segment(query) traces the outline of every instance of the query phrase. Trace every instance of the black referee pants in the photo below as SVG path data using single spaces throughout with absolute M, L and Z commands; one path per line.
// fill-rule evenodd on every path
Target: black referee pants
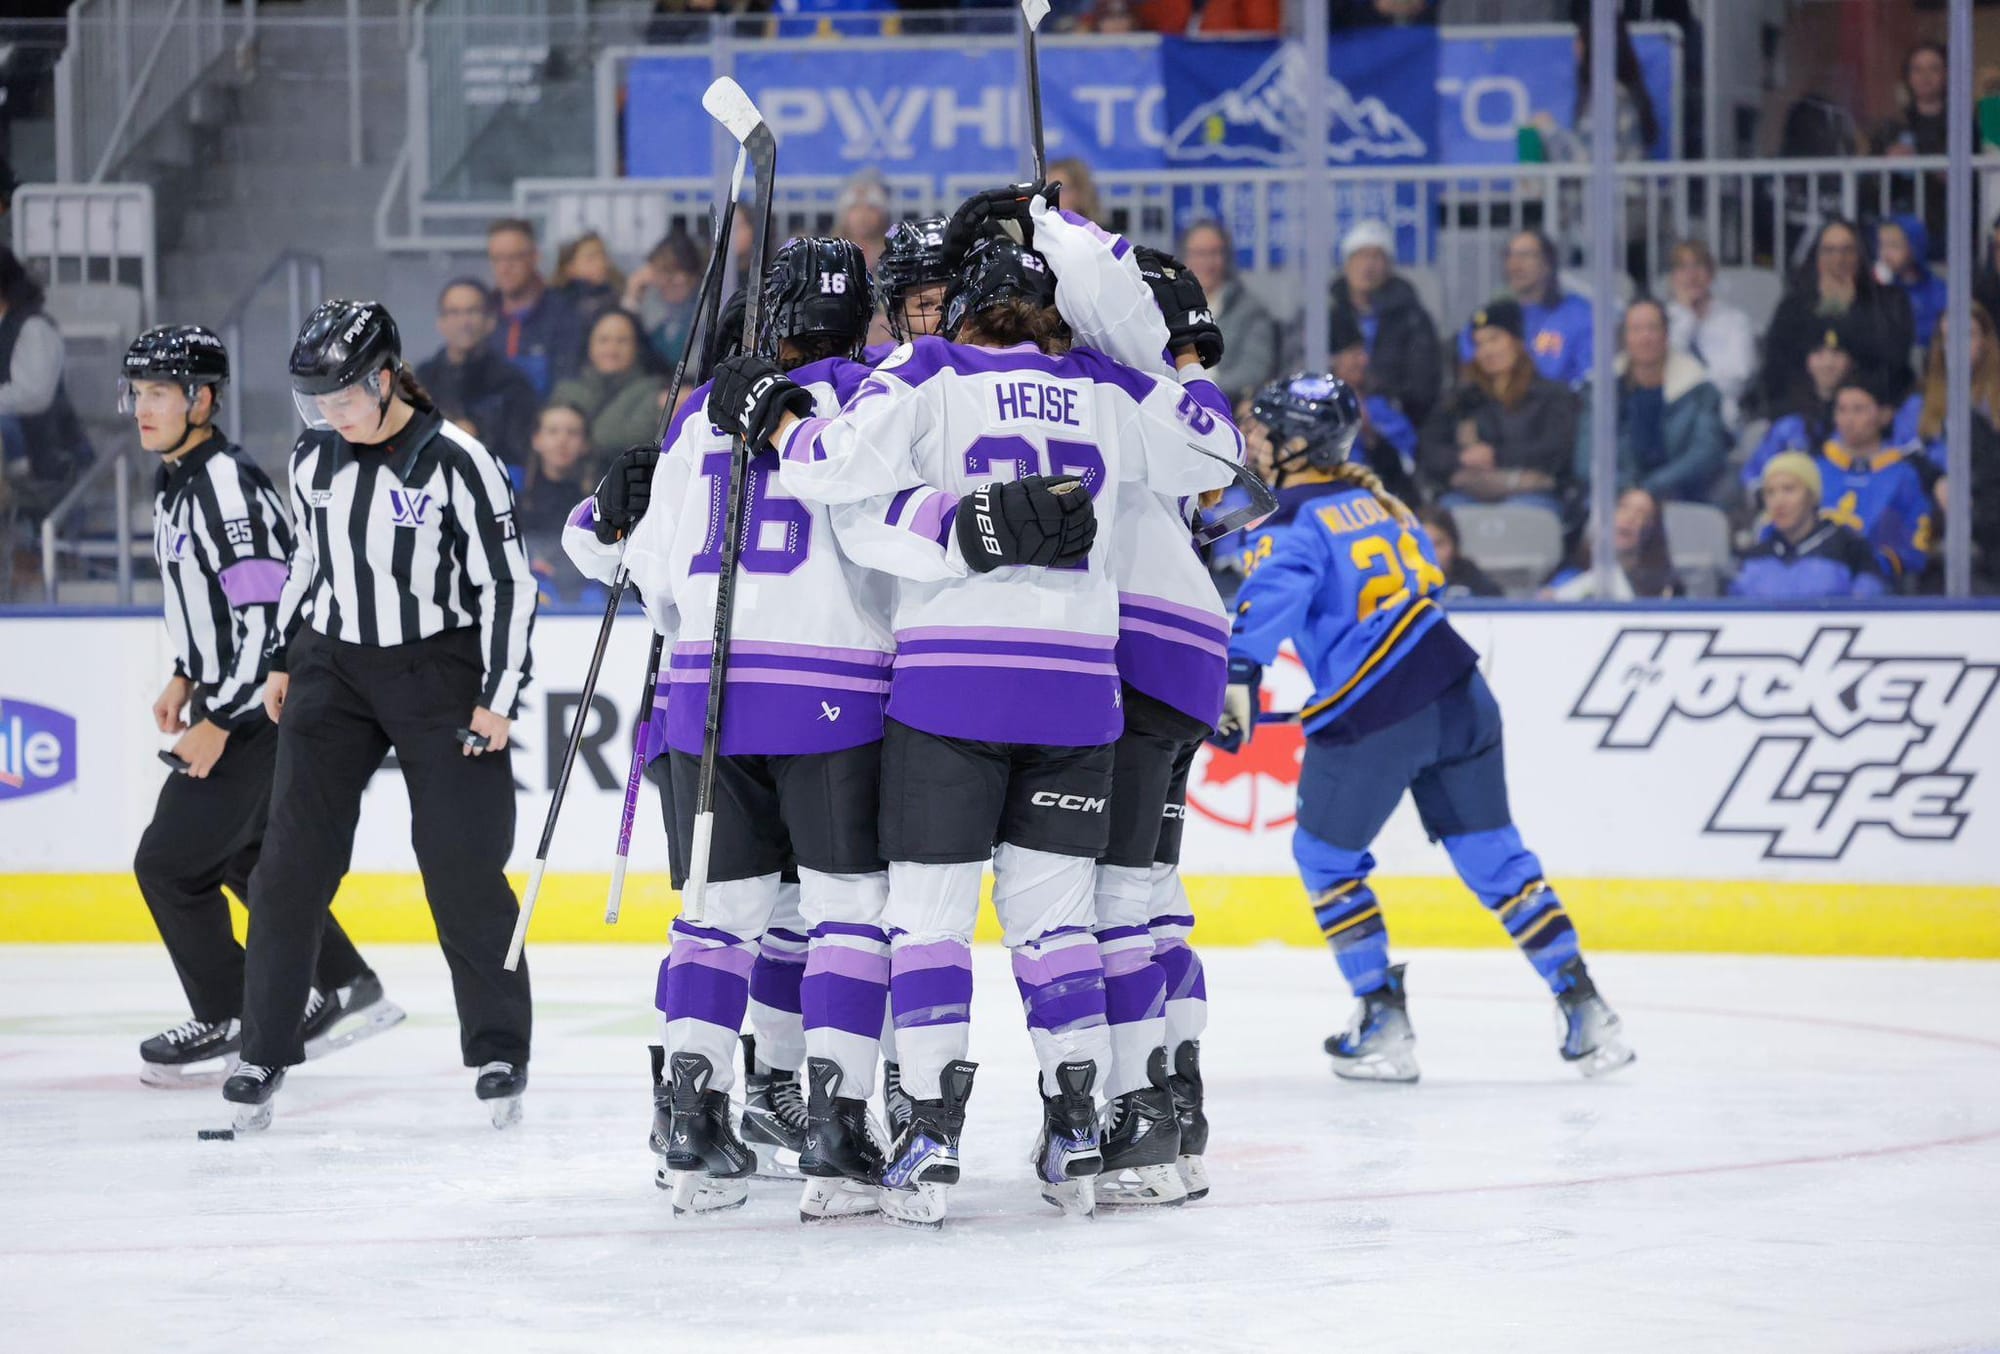
M 264 837 L 278 740 L 277 732 L 260 713 L 234 731 L 208 778 L 169 775 L 162 786 L 153 818 L 142 836 L 133 864 L 136 878 L 197 1019 L 218 1023 L 243 1014 L 245 953 L 234 937 L 224 886 L 249 905 L 249 882 Z M 325 917 L 313 982 L 324 992 L 350 983 L 368 971 L 365 963 L 330 912 Z
M 323 919 L 349 864 L 363 790 L 392 747 L 397 754 L 410 800 L 412 841 L 454 989 L 466 1066 L 493 1061 L 527 1064 L 532 1017 L 527 965 L 510 974 L 502 966 L 519 908 L 503 871 L 514 837 L 516 803 L 510 752 L 465 757 L 454 731 L 466 724 L 479 698 L 482 668 L 476 629 L 464 629 L 390 648 L 348 644 L 304 630 L 291 650 L 289 689 L 281 720 L 269 829 L 250 889 L 259 902 L 250 917 L 242 1059 L 251 1064 L 288 1066 L 302 1061 L 302 1013 Z

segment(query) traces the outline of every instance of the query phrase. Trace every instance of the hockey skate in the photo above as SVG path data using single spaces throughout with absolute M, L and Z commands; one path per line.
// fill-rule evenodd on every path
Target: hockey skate
M 232 1018 L 214 1023 L 191 1019 L 147 1039 L 140 1046 L 141 1065 L 140 1078 L 143 1084 L 163 1088 L 212 1086 L 234 1071 L 239 1061 L 241 1033 L 239 1020 Z
M 505 1129 L 519 1122 L 521 1115 L 521 1097 L 529 1080 L 525 1066 L 494 1060 L 483 1065 L 478 1070 L 474 1091 L 478 1099 L 489 1104 L 493 1128 Z
M 946 1212 L 946 1193 L 960 1178 L 959 1145 L 977 1064 L 959 1059 L 947 1063 L 940 1076 L 940 1097 L 934 1100 L 910 1098 L 911 1118 L 896 1140 L 883 1175 L 879 1203 L 882 1216 L 895 1223 L 934 1230 L 941 1228 Z
M 1333 1073 L 1343 1079 L 1411 1083 L 1419 1080 L 1414 1033 L 1407 1016 L 1402 964 L 1390 967 L 1385 985 L 1361 998 L 1348 1029 L 1325 1040 L 1324 1049 L 1333 1058 Z
M 861 1099 L 838 1096 L 843 1073 L 833 1059 L 808 1058 L 807 1127 L 799 1165 L 805 1180 L 800 1206 L 801 1220 L 807 1222 L 871 1214 L 879 1211 L 877 1192 L 886 1161 L 870 1127 L 866 1103 Z
M 1558 975 L 1568 980 L 1569 986 L 1557 996 L 1558 1031 L 1562 1038 L 1559 1052 L 1587 1078 L 1611 1073 L 1635 1061 L 1637 1055 L 1623 1040 L 1622 1021 L 1600 996 L 1580 957 L 1563 966 Z
M 310 994 L 303 1027 L 304 1057 L 310 1061 L 370 1037 L 403 1022 L 406 1013 L 394 1003 L 386 1000 L 380 981 L 373 972 L 365 972 L 353 982 L 324 995 L 315 987 Z
M 1057 1093 L 1043 1096 L 1044 1118 L 1032 1160 L 1042 1184 L 1042 1198 L 1071 1216 L 1091 1216 L 1095 1209 L 1095 1182 L 1104 1165 L 1093 1092 L 1096 1070 L 1094 1063 L 1078 1061 L 1059 1064 L 1056 1070 Z
M 1188 1191 L 1177 1164 L 1181 1153 L 1179 1126 L 1166 1068 L 1166 1049 L 1154 1049 L 1146 1064 L 1150 1088 L 1121 1094 L 1107 1106 L 1101 1135 L 1102 1169 L 1094 1185 L 1098 1203 L 1106 1207 L 1177 1206 L 1186 1202 Z
M 882 1099 L 884 1117 L 890 1141 L 895 1141 L 909 1125 L 913 1113 L 912 1100 L 902 1087 L 899 1064 L 886 1061 L 883 1065 Z
M 671 1087 L 664 1078 L 665 1051 L 662 1045 L 649 1045 L 653 1114 L 647 1143 L 655 1158 L 654 1183 L 659 1190 L 670 1190 L 673 1182 L 665 1159 L 671 1130 Z
M 1199 1043 L 1188 1039 L 1175 1049 L 1175 1068 L 1168 1081 L 1178 1123 L 1180 1140 L 1178 1167 L 1190 1201 L 1203 1199 L 1210 1190 L 1204 1158 L 1209 1129 L 1204 1108 L 1204 1088 L 1199 1063 Z
M 260 1131 L 268 1128 L 273 1116 L 273 1098 L 285 1081 L 285 1068 L 250 1064 L 240 1064 L 223 1084 L 222 1093 L 225 1100 L 237 1106 L 232 1131 L 237 1134 Z
M 670 1116 L 663 1162 L 669 1174 L 673 1210 L 676 1215 L 707 1213 L 739 1207 L 747 1201 L 749 1179 L 756 1167 L 756 1156 L 738 1137 L 732 1122 L 731 1104 L 726 1092 L 710 1089 L 715 1069 L 707 1057 L 684 1051 L 671 1057 Z
M 807 1112 L 798 1072 L 772 1068 L 758 1061 L 754 1036 L 741 1036 L 744 1058 L 744 1105 L 740 1122 L 740 1138 L 756 1154 L 757 1166 L 753 1178 L 793 1180 L 800 1179 L 799 1158 L 805 1142 Z

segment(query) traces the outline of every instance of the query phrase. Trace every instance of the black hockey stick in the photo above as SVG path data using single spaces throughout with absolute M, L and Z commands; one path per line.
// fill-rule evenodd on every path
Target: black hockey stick
M 741 434 L 732 439 L 725 519 L 716 596 L 704 730 L 687 885 L 682 900 L 682 917 L 697 924 L 702 918 L 714 825 L 713 788 L 722 730 L 726 670 L 733 613 L 735 580 L 750 479 L 750 451 Z M 744 278 L 745 304 L 742 352 L 755 352 L 762 311 L 762 282 L 769 246 L 777 146 L 775 136 L 754 104 L 734 80 L 724 75 L 710 84 L 703 97 L 703 107 L 738 140 L 754 169 L 755 216 L 748 278 Z
M 1198 508 L 1193 534 L 1195 545 L 1202 547 L 1210 546 L 1236 532 L 1260 523 L 1277 510 L 1278 502 L 1275 491 L 1248 467 L 1200 448 L 1194 449 L 1230 467 L 1237 483 L 1249 496 L 1250 502 L 1211 522 L 1200 519 Z
M 1039 185 L 1047 182 L 1047 168 L 1040 75 L 1037 41 L 1037 30 L 1050 11 L 1050 0 L 1021 0 L 1023 28 L 1025 77 L 1033 164 L 1033 182 Z
M 742 181 L 746 152 L 739 146 L 730 199 L 723 209 L 718 230 L 711 214 L 714 243 L 697 297 L 694 323 L 685 337 L 660 414 L 654 441 L 665 455 L 665 440 L 700 333 L 713 329 L 720 303 L 721 280 L 736 209 L 736 186 Z M 605 916 L 607 926 L 618 922 L 644 768 L 644 747 L 638 735 L 650 718 L 666 639 L 655 627 L 651 645 L 627 780 Z

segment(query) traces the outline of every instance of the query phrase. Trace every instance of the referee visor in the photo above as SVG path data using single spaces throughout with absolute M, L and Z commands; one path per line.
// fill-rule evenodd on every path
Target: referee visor
M 394 389 L 394 378 L 386 368 L 379 368 L 351 384 L 321 392 L 306 392 L 294 387 L 292 394 L 295 406 L 304 423 L 311 429 L 325 431 L 378 421 Z

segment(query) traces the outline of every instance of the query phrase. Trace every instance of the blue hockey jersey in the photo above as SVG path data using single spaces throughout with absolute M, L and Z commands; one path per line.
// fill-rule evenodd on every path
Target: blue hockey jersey
M 1314 693 L 1301 712 L 1307 733 L 1345 742 L 1391 725 L 1427 706 L 1475 665 L 1478 657 L 1451 625 L 1433 597 L 1447 584 L 1427 534 L 1415 520 L 1395 517 L 1368 491 L 1338 483 L 1292 486 L 1280 492 L 1280 511 L 1245 538 L 1242 563 L 1248 576 L 1237 594 L 1229 656 L 1269 666 L 1283 641 L 1291 639 L 1314 684 Z

